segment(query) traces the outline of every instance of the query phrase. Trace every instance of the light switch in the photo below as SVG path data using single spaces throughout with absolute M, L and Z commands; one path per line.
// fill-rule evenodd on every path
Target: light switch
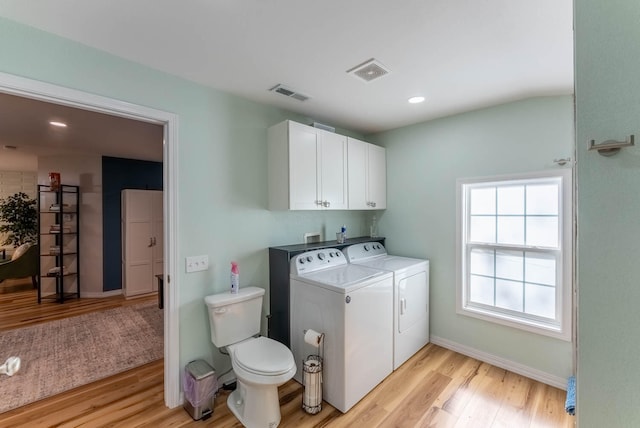
M 194 256 L 186 257 L 185 262 L 186 260 L 186 272 L 188 273 L 208 270 L 209 266 L 209 260 L 208 255 L 200 255 L 198 256 Z

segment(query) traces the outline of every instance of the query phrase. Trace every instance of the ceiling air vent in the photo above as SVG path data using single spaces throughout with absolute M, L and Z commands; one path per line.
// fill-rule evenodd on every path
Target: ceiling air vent
M 307 101 L 310 97 L 294 90 L 285 86 L 281 84 L 278 84 L 270 89 L 270 91 L 275 92 L 300 101 Z
M 390 70 L 388 69 L 379 62 L 373 58 L 347 71 L 347 73 L 359 78 L 367 83 L 386 75 L 390 73 Z

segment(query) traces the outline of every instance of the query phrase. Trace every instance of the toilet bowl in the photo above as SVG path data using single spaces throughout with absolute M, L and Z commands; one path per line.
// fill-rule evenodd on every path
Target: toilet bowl
M 292 378 L 297 370 L 292 352 L 284 345 L 274 340 L 258 335 L 260 331 L 260 322 L 264 289 L 256 287 L 241 288 L 237 294 L 221 293 L 205 297 L 205 302 L 208 308 L 212 342 L 219 348 L 226 347 L 231 360 L 232 368 L 236 376 L 237 388 L 228 396 L 227 405 L 236 418 L 247 428 L 275 428 L 280 423 L 281 415 L 277 388 Z
M 227 400 L 228 407 L 236 417 L 245 427 L 275 427 L 279 424 L 281 417 L 277 387 L 285 383 L 293 377 L 296 371 L 296 367 L 291 351 L 282 344 L 266 337 L 260 337 L 247 340 L 235 345 L 228 346 L 227 349 L 231 357 L 233 370 L 236 376 L 237 388 L 229 396 Z

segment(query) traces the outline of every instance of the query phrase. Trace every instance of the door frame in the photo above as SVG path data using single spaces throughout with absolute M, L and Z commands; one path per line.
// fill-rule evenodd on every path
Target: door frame
M 178 192 L 177 182 L 178 170 L 177 148 L 178 134 L 178 118 L 176 114 L 56 85 L 0 72 L 0 92 L 51 103 L 162 125 L 164 130 L 163 153 L 163 175 L 164 247 L 164 273 L 165 277 L 164 328 L 164 399 L 166 407 L 173 408 L 182 404 L 180 399 L 179 342 L 179 298 L 176 273 L 178 240 L 177 227 L 178 212 L 177 208 Z

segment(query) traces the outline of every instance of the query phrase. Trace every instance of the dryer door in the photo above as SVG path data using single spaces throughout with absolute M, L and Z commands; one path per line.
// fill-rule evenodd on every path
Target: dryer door
M 428 283 L 427 272 L 421 271 L 399 280 L 398 285 L 398 332 L 401 334 L 409 329 L 417 323 L 424 323 L 426 317 L 428 321 Z

